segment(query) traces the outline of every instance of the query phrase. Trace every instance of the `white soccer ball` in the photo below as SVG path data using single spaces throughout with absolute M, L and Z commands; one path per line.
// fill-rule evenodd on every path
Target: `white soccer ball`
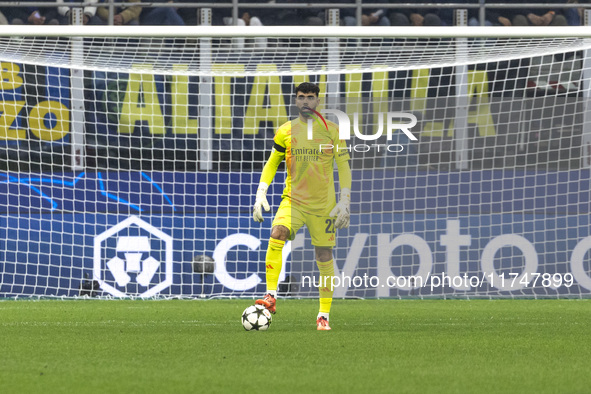
M 242 325 L 246 331 L 254 330 L 263 331 L 268 329 L 272 321 L 272 315 L 264 306 L 260 305 L 253 305 L 246 308 L 242 314 Z

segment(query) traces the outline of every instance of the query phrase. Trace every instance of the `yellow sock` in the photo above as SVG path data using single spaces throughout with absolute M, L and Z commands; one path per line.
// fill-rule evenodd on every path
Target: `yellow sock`
M 286 242 L 281 240 L 270 238 L 266 256 L 266 272 L 267 292 L 271 292 L 275 293 L 277 289 L 279 277 L 281 271 L 282 265 L 282 250 Z
M 319 312 L 329 314 L 331 307 L 333 294 L 334 290 L 332 284 L 332 278 L 334 275 L 334 264 L 332 259 L 326 262 L 321 262 L 317 261 L 318 269 L 319 267 L 320 277 L 319 297 L 320 307 Z

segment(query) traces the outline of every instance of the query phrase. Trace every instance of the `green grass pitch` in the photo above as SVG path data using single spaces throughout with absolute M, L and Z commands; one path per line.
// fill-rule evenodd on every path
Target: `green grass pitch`
M 354 393 L 377 392 L 420 393 L 591 393 L 591 300 L 334 300 L 331 318 L 332 332 L 317 332 L 315 326 L 317 300 L 278 300 L 278 311 L 268 332 L 245 332 L 240 323 L 240 314 L 253 300 L 161 301 L 0 301 L 0 390 L 4 393 L 184 393 L 210 392 L 247 393 L 269 392 L 286 393 L 324 392 Z

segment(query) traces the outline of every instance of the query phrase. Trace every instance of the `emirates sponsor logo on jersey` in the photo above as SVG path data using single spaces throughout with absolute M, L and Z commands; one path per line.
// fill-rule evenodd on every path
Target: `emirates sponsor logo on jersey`
M 297 162 L 314 162 L 319 160 L 319 156 L 321 151 L 319 149 L 311 148 L 293 148 L 292 146 L 291 153 Z

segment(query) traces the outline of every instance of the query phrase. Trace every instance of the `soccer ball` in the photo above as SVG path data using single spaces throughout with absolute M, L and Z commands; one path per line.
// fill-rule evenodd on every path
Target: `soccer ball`
M 272 321 L 272 315 L 264 306 L 260 305 L 252 305 L 245 309 L 242 315 L 242 325 L 246 331 L 254 330 L 263 331 L 268 329 Z

